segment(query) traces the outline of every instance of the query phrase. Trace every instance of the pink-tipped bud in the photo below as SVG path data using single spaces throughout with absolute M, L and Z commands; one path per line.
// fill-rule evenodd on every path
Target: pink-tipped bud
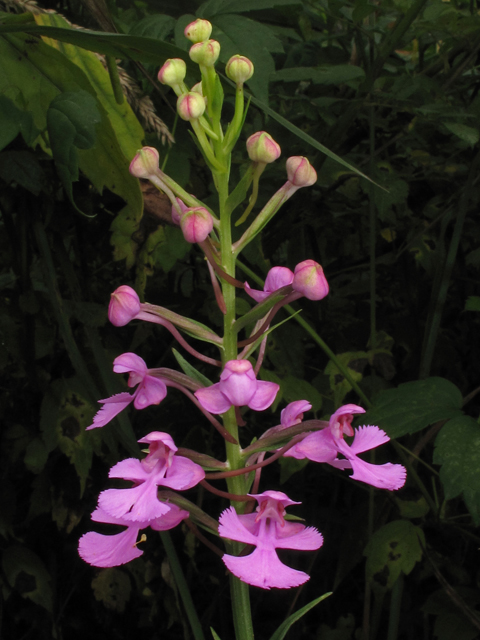
M 209 39 L 212 31 L 212 24 L 208 20 L 198 19 L 191 23 L 185 28 L 184 33 L 185 37 L 194 43 L 199 43 Z
M 158 73 L 158 80 L 163 84 L 172 87 L 183 83 L 186 73 L 186 62 L 182 59 L 176 58 L 174 59 L 168 59 L 161 68 Z
M 155 175 L 159 167 L 159 153 L 154 147 L 144 147 L 138 151 L 131 162 L 129 168 L 130 173 L 135 177 L 140 178 L 148 178 L 152 175 Z
M 190 48 L 189 55 L 192 61 L 200 65 L 207 67 L 213 67 L 219 56 L 220 50 L 220 43 L 214 40 L 206 40 L 208 41 L 196 43 Z
M 296 265 L 294 273 L 294 278 L 292 284 L 293 290 L 298 292 L 310 300 L 321 300 L 329 293 L 329 286 L 324 274 L 323 269 L 319 264 L 312 260 L 306 260 Z
M 180 220 L 180 224 L 185 240 L 191 243 L 203 242 L 211 232 L 213 228 L 213 219 L 208 210 L 203 207 L 194 207 L 186 209 Z
M 281 148 L 268 133 L 261 131 L 255 133 L 248 138 L 246 144 L 248 155 L 252 161 L 267 164 L 273 162 L 278 159 L 281 153 Z
M 140 301 L 136 292 L 130 287 L 126 285 L 122 285 L 115 290 L 111 295 L 108 311 L 108 318 L 113 325 L 119 327 L 124 326 L 137 316 L 140 311 Z
M 315 170 L 311 165 L 307 158 L 299 156 L 295 156 L 287 159 L 286 163 L 288 179 L 294 186 L 301 187 L 312 186 L 317 180 L 317 174 Z
M 184 120 L 189 121 L 193 119 L 197 119 L 204 114 L 206 106 L 205 100 L 199 93 L 193 92 L 188 92 L 177 99 L 177 110 L 180 117 Z
M 178 211 L 176 207 L 172 205 L 171 211 L 172 221 L 175 225 L 180 225 L 181 216 Z M 181 199 L 177 197 L 176 200 L 182 213 L 182 216 L 185 211 L 189 208 L 185 204 Z
M 229 79 L 238 84 L 242 84 L 251 78 L 254 72 L 254 65 L 248 58 L 237 54 L 230 58 L 226 65 L 226 74 Z

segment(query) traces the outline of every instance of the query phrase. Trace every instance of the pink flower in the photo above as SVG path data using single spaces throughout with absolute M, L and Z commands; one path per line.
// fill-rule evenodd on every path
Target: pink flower
M 263 164 L 271 163 L 278 159 L 281 154 L 281 148 L 267 132 L 263 131 L 260 131 L 253 134 L 247 139 L 246 144 L 247 150 L 250 160 Z
M 172 509 L 173 505 L 168 504 L 157 499 L 157 487 L 162 486 L 177 490 L 186 490 L 198 484 L 205 476 L 205 472 L 200 466 L 189 459 L 176 455 L 177 449 L 171 437 L 167 433 L 159 432 L 153 432 L 138 441 L 149 444 L 149 452 L 146 458 L 142 460 L 131 458 L 119 462 L 110 470 L 109 477 L 114 478 L 121 478 L 135 483 L 135 487 L 124 489 L 109 489 L 101 493 L 99 497 L 99 507 L 110 516 L 131 523 L 144 523 L 149 524 L 156 519 L 165 517 Z
M 291 285 L 295 276 L 292 271 L 285 267 L 273 267 L 268 273 L 265 282 L 263 291 L 251 289 L 247 282 L 245 285 L 245 292 L 257 302 L 261 302 L 272 293 L 285 286 Z
M 165 382 L 159 378 L 149 375 L 149 371 L 143 359 L 133 353 L 125 353 L 115 359 L 113 369 L 115 373 L 129 373 L 128 387 L 138 386 L 132 395 L 127 392 L 123 392 L 98 402 L 104 405 L 93 418 L 93 424 L 89 426 L 87 430 L 104 426 L 129 405 L 133 402 L 135 408 L 139 410 L 151 405 L 158 404 L 166 397 L 167 389 Z
M 310 577 L 305 573 L 288 567 L 279 560 L 275 549 L 317 550 L 323 543 L 323 537 L 316 529 L 299 523 L 289 522 L 284 520 L 285 506 L 300 504 L 291 500 L 284 493 L 276 491 L 268 491 L 253 496 L 258 502 L 257 513 L 238 515 L 233 507 L 226 510 L 220 516 L 219 535 L 223 537 L 257 547 L 250 555 L 240 556 L 224 555 L 223 560 L 228 569 L 244 582 L 264 589 L 297 587 L 307 581 Z
M 331 417 L 327 429 L 310 434 L 283 455 L 301 459 L 307 458 L 313 461 L 327 463 L 336 468 L 353 470 L 352 478 L 379 488 L 394 490 L 401 488 L 404 484 L 406 479 L 406 470 L 402 465 L 389 463 L 381 465 L 370 464 L 359 458 L 358 454 L 372 449 L 385 443 L 390 439 L 384 431 L 375 426 L 363 426 L 354 430 L 351 425 L 355 413 L 364 413 L 364 409 L 356 405 L 350 404 L 339 408 Z M 353 442 L 349 446 L 344 439 L 344 435 L 354 436 Z M 338 458 L 338 454 L 342 454 L 343 458 Z
M 260 411 L 267 409 L 272 404 L 279 389 L 279 385 L 271 382 L 257 380 L 251 364 L 248 360 L 230 360 L 225 365 L 220 377 L 220 382 L 210 386 L 195 391 L 195 395 L 204 409 L 214 414 L 224 413 L 232 406 L 247 406 L 253 410 Z
M 315 170 L 311 165 L 307 158 L 299 156 L 295 156 L 287 159 L 286 163 L 288 180 L 294 186 L 299 187 L 312 186 L 317 180 L 317 175 Z
M 108 317 L 111 323 L 115 326 L 124 326 L 137 316 L 141 309 L 141 304 L 137 293 L 130 287 L 126 285 L 122 285 L 115 290 L 111 295 L 108 311 Z
M 280 419 L 282 428 L 287 428 L 301 423 L 303 419 L 303 413 L 312 409 L 312 405 L 308 401 L 304 400 L 298 400 L 300 401 L 295 401 L 287 405 L 281 412 Z
M 323 269 L 319 264 L 312 260 L 306 260 L 296 265 L 292 285 L 293 289 L 307 298 L 311 300 L 321 300 L 329 293 L 329 286 L 324 274 Z
M 170 505 L 170 510 L 163 516 L 147 523 L 131 522 L 123 518 L 114 518 L 99 507 L 93 512 L 91 518 L 96 522 L 127 526 L 126 530 L 120 533 L 112 535 L 104 535 L 94 532 L 88 532 L 80 538 L 78 550 L 83 560 L 96 567 L 111 567 L 121 565 L 141 556 L 143 552 L 137 545 L 137 539 L 140 530 L 149 526 L 156 531 L 164 531 L 175 527 L 183 520 L 189 516 L 188 512 L 174 505 Z

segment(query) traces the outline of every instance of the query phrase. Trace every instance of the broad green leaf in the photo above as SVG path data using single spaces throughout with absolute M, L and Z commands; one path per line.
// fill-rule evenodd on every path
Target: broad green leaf
M 462 416 L 462 396 L 458 388 L 448 380 L 438 377 L 432 377 L 425 379 L 401 384 L 398 388 L 382 391 L 376 399 L 375 406 L 362 417 L 362 423 L 379 426 L 392 438 L 397 438 L 407 434 L 412 434 L 438 421 Z
M 97 56 L 90 52 L 72 45 L 63 43 L 59 41 L 45 38 L 46 43 L 57 49 L 79 68 L 84 72 L 99 101 L 104 108 L 115 133 L 118 142 L 128 163 L 142 145 L 144 132 L 138 120 L 127 101 L 120 105 L 115 101 L 108 73 Z M 44 26 L 68 27 L 66 21 L 58 15 L 52 14 L 41 14 L 34 17 L 37 23 Z
M 288 403 L 298 400 L 306 400 L 312 404 L 312 411 L 316 412 L 321 408 L 323 401 L 322 396 L 318 390 L 305 380 L 300 379 L 290 375 L 282 379 L 281 386 L 284 401 Z
M 411 572 L 415 565 L 422 557 L 422 546 L 425 546 L 425 538 L 422 529 L 405 520 L 398 520 L 389 523 L 375 532 L 364 550 L 364 554 L 367 558 L 366 565 L 366 579 L 375 588 L 381 591 L 391 589 L 402 572 L 407 575 Z
M 349 381 L 345 377 L 335 363 L 330 359 L 325 369 L 325 374 L 329 375 L 330 383 L 330 387 L 334 394 L 334 402 L 335 406 L 341 405 L 345 397 L 353 388 Z M 359 361 L 366 361 L 368 364 L 368 352 L 345 352 L 347 353 L 337 354 L 337 358 L 343 366 L 347 368 L 351 377 L 355 382 L 359 382 L 363 378 L 362 374 L 358 369 L 363 370 L 364 366 L 358 366 Z
M 480 297 L 478 296 L 469 296 L 466 301 L 465 306 L 465 311 L 480 311 Z
M 119 613 L 123 613 L 126 604 L 130 598 L 131 590 L 131 583 L 127 574 L 120 569 L 113 567 L 100 570 L 92 581 L 92 586 L 95 598 L 98 601 L 103 602 L 105 608 Z
M 31 549 L 17 545 L 8 547 L 4 550 L 2 558 L 2 565 L 4 574 L 10 586 L 18 591 L 22 597 L 30 600 L 46 609 L 47 611 L 52 612 L 53 604 L 51 581 L 50 576 L 43 562 Z
M 312 601 L 288 617 L 277 629 L 271 637 L 270 640 L 283 640 L 285 637 L 291 626 L 310 610 L 322 601 L 331 595 L 331 592 L 328 592 Z
M 0 56 L 2 60 L 2 74 L 0 74 L 0 92 L 11 97 L 19 108 L 32 114 L 35 126 L 41 131 L 45 131 L 47 125 L 46 116 L 49 105 L 56 96 L 63 92 L 84 91 L 96 97 L 95 91 L 83 71 L 57 50 L 41 41 L 19 34 L 0 37 Z M 97 106 L 101 115 L 101 122 L 97 129 L 97 142 L 92 149 L 79 151 L 79 166 L 100 193 L 106 187 L 124 199 L 127 204 L 124 210 L 128 228 L 124 233 L 127 237 L 125 241 L 131 243 L 131 236 L 136 230 L 142 214 L 143 202 L 138 180 L 132 177 L 128 171 L 129 159 L 123 153 L 106 111 L 99 102 Z M 42 141 L 42 146 L 47 153 L 51 153 L 50 148 Z
M 45 175 L 41 166 L 36 157 L 33 153 L 28 151 L 13 150 L 0 153 L 0 177 L 9 184 L 13 182 L 26 189 L 35 195 L 39 194 L 45 186 Z
M 435 441 L 434 463 L 441 465 L 440 472 L 440 478 L 444 487 L 446 500 L 451 499 L 461 494 L 477 527 L 480 523 L 480 425 L 472 418 L 468 416 L 459 416 L 450 420 L 442 427 Z
M 480 133 L 478 129 L 456 122 L 443 122 L 444 126 L 452 133 L 465 142 L 467 142 L 470 146 L 474 146 L 479 141 L 480 137 Z
M 176 21 L 173 17 L 162 14 L 153 14 L 146 17 L 134 24 L 129 31 L 129 35 L 146 37 L 163 41 L 174 29 Z
M 300 0 L 244 0 L 240 3 L 236 0 L 209 0 L 200 6 L 197 12 L 197 16 L 209 19 L 217 15 L 225 13 L 240 13 L 273 8 L 277 6 L 292 6 L 301 4 Z
M 455 595 L 449 593 L 443 588 L 430 594 L 426 601 L 421 608 L 424 613 L 437 616 L 435 620 L 434 631 L 434 636 L 440 640 L 475 640 L 478 636 L 478 628 L 463 614 L 459 604 L 459 600 L 463 601 L 467 607 L 474 611 L 478 610 L 478 605 L 480 601 L 480 597 L 478 589 L 474 589 L 463 586 L 456 586 L 454 591 Z
M 47 111 L 47 126 L 50 144 L 58 174 L 71 201 L 75 206 L 72 189 L 72 183 L 78 180 L 78 156 L 77 149 L 90 149 L 94 146 L 96 139 L 96 126 L 101 120 L 96 100 L 89 92 L 81 91 L 61 93 L 53 99 Z
M 45 446 L 50 453 L 57 446 L 68 458 L 75 467 L 80 483 L 80 493 L 82 496 L 90 469 L 94 451 L 98 453 L 100 444 L 99 437 L 95 432 L 85 432 L 86 427 L 90 425 L 96 408 L 86 399 L 86 394 L 81 387 L 77 379 L 73 378 L 69 380 L 57 380 L 52 383 L 45 393 L 40 410 L 40 428 Z
M 362 80 L 366 77 L 363 68 L 352 65 L 330 65 L 332 66 L 318 67 L 314 68 L 310 67 L 306 67 L 288 68 L 277 71 L 271 77 L 271 81 L 298 82 L 304 80 L 310 80 L 315 84 L 332 85 L 346 83 L 356 80 Z
M 267 26 L 243 16 L 232 14 L 222 14 L 212 18 L 212 23 L 216 28 L 215 37 L 221 44 L 220 60 L 225 63 L 235 54 L 245 55 L 254 63 L 255 71 L 251 79 L 246 84 L 255 95 L 264 102 L 268 102 L 268 84 L 270 75 L 276 70 L 271 53 L 283 53 L 283 47 L 281 42 Z
M 0 95 L 0 121 L 2 125 L 0 129 L 0 151 L 4 148 L 21 133 L 24 139 L 27 144 L 32 144 L 35 138 L 38 136 L 39 132 L 35 127 L 31 115 L 23 111 L 16 106 L 13 101 L 4 95 Z

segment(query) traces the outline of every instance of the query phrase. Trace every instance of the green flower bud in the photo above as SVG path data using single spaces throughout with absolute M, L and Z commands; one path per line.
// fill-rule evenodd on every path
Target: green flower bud
M 213 67 L 219 56 L 220 50 L 220 44 L 214 40 L 206 40 L 208 41 L 196 43 L 190 48 L 189 55 L 193 62 L 206 67 Z
M 163 84 L 172 87 L 181 84 L 184 80 L 186 73 L 186 64 L 184 60 L 177 58 L 175 59 L 168 59 L 158 73 L 158 80 Z
M 188 92 L 177 99 L 177 110 L 180 117 L 184 120 L 189 121 L 193 119 L 197 119 L 202 116 L 206 108 L 205 99 L 199 93 L 193 92 Z
M 157 172 L 159 167 L 159 153 L 154 147 L 144 147 L 139 150 L 130 163 L 129 170 L 134 177 L 141 178 L 147 178 Z
M 281 155 L 281 148 L 268 133 L 261 131 L 255 133 L 247 139 L 246 145 L 249 158 L 254 162 L 265 164 L 273 162 Z
M 254 65 L 248 58 L 237 54 L 230 58 L 226 66 L 226 76 L 237 84 L 242 84 L 251 78 L 254 72 Z
M 202 19 L 198 19 L 191 23 L 185 28 L 184 33 L 185 37 L 194 43 L 199 43 L 205 41 L 209 39 L 212 31 L 212 26 L 210 22 Z

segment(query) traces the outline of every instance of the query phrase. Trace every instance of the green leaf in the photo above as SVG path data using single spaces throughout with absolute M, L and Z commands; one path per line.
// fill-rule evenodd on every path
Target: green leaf
M 324 372 L 329 376 L 330 383 L 330 387 L 334 394 L 334 402 L 335 406 L 341 405 L 344 398 L 353 388 L 349 381 L 344 376 L 333 360 L 329 360 Z M 335 355 L 339 361 L 347 370 L 354 382 L 358 382 L 363 378 L 362 374 L 358 369 L 363 370 L 362 361 L 368 362 L 368 356 L 367 352 L 348 352 Z
M 366 579 L 372 586 L 380 591 L 390 590 L 402 572 L 407 575 L 411 572 L 415 565 L 422 557 L 422 546 L 425 546 L 425 538 L 422 529 L 405 520 L 398 520 L 389 523 L 375 532 L 364 550 L 364 554 L 367 558 L 366 565 Z
M 424 613 L 436 616 L 434 628 L 434 636 L 440 640 L 475 640 L 478 636 L 478 628 L 462 613 L 470 608 L 473 611 L 477 611 L 480 600 L 478 589 L 474 589 L 462 586 L 457 586 L 448 593 L 443 588 L 431 593 L 421 608 Z
M 175 18 L 162 14 L 154 14 L 147 16 L 132 26 L 132 27 L 129 31 L 129 35 L 147 37 L 163 41 L 174 29 L 176 22 Z
M 378 395 L 374 407 L 361 417 L 362 424 L 378 425 L 392 438 L 397 438 L 407 434 L 412 434 L 438 421 L 462 416 L 462 395 L 458 388 L 448 380 L 438 377 L 432 377 L 424 380 L 414 381 L 402 384 L 398 388 L 383 391 Z
M 465 306 L 465 311 L 480 311 L 480 297 L 478 296 L 469 296 L 466 301 Z
M 5 576 L 10 586 L 18 591 L 22 597 L 30 600 L 46 609 L 47 611 L 52 612 L 53 604 L 52 590 L 50 580 L 50 576 L 42 560 L 31 550 L 25 547 L 17 546 L 6 547 L 3 553 L 2 561 L 2 565 Z
M 92 586 L 95 598 L 98 601 L 103 602 L 105 608 L 119 613 L 123 613 L 126 602 L 130 599 L 131 589 L 131 583 L 127 574 L 120 569 L 113 567 L 100 570 L 92 581 Z
M 322 601 L 331 595 L 331 592 L 328 592 L 312 601 L 288 617 L 277 629 L 271 637 L 270 640 L 283 640 L 285 637 L 291 626 L 310 610 Z
M 478 480 L 480 476 L 480 425 L 472 418 L 468 416 L 459 416 L 450 420 L 442 427 L 435 441 L 434 463 L 441 465 L 440 472 L 440 478 L 444 487 L 446 500 L 451 499 L 461 494 L 477 527 L 480 523 L 480 485 Z
M 210 627 L 210 630 L 214 639 L 215 640 L 221 640 L 217 633 L 216 633 L 212 627 Z
M 213 383 L 205 376 L 189 363 L 176 349 L 172 348 L 173 354 L 179 365 L 185 374 L 205 386 L 211 386 Z
M 27 144 L 32 144 L 33 140 L 38 136 L 39 132 L 34 125 L 32 117 L 30 114 L 23 111 L 16 106 L 14 102 L 4 95 L 0 95 L 0 121 L 2 125 L 0 129 L 0 151 L 4 148 L 21 133 L 24 139 Z
M 198 17 L 209 18 L 225 13 L 242 13 L 257 10 L 261 10 L 273 8 L 277 6 L 291 6 L 301 4 L 300 0 L 243 0 L 241 4 L 236 0 L 209 0 L 200 6 L 197 12 Z
M 225 63 L 235 54 L 246 55 L 253 63 L 256 71 L 246 84 L 255 95 L 264 102 L 268 102 L 268 85 L 270 76 L 275 70 L 275 65 L 271 53 L 283 53 L 283 47 L 281 42 L 267 26 L 243 16 L 232 14 L 223 14 L 212 18 L 212 23 L 218 30 L 215 35 L 221 46 L 220 60 Z
M 78 157 L 77 148 L 84 149 L 89 149 L 94 146 L 96 139 L 95 127 L 102 120 L 94 97 L 85 91 L 64 92 L 55 97 L 50 104 L 46 117 L 50 144 L 58 173 L 71 202 L 76 206 L 73 199 L 72 183 L 78 180 Z
M 356 80 L 362 81 L 365 77 L 365 73 L 362 68 L 352 65 L 332 65 L 330 66 L 318 67 L 314 68 L 310 67 L 304 67 L 288 68 L 277 71 L 271 76 L 271 81 L 296 82 L 307 80 L 311 80 L 314 84 L 333 85 L 347 83 Z
M 45 175 L 43 170 L 35 155 L 28 151 L 13 150 L 0 153 L 0 177 L 9 184 L 13 182 L 26 189 L 35 195 L 39 194 L 45 185 Z
M 477 129 L 460 123 L 454 122 L 443 122 L 444 126 L 452 133 L 465 142 L 467 142 L 470 146 L 474 146 L 479 141 L 480 137 L 480 133 Z
M 251 164 L 228 197 L 225 204 L 226 213 L 231 214 L 235 209 L 239 205 L 245 200 L 248 190 L 252 182 L 254 170 L 255 170 L 253 164 Z
M 291 375 L 289 375 L 282 379 L 281 386 L 284 400 L 288 403 L 298 400 L 306 400 L 312 404 L 312 411 L 316 412 L 321 408 L 323 401 L 322 396 L 318 390 L 306 381 L 295 377 Z

